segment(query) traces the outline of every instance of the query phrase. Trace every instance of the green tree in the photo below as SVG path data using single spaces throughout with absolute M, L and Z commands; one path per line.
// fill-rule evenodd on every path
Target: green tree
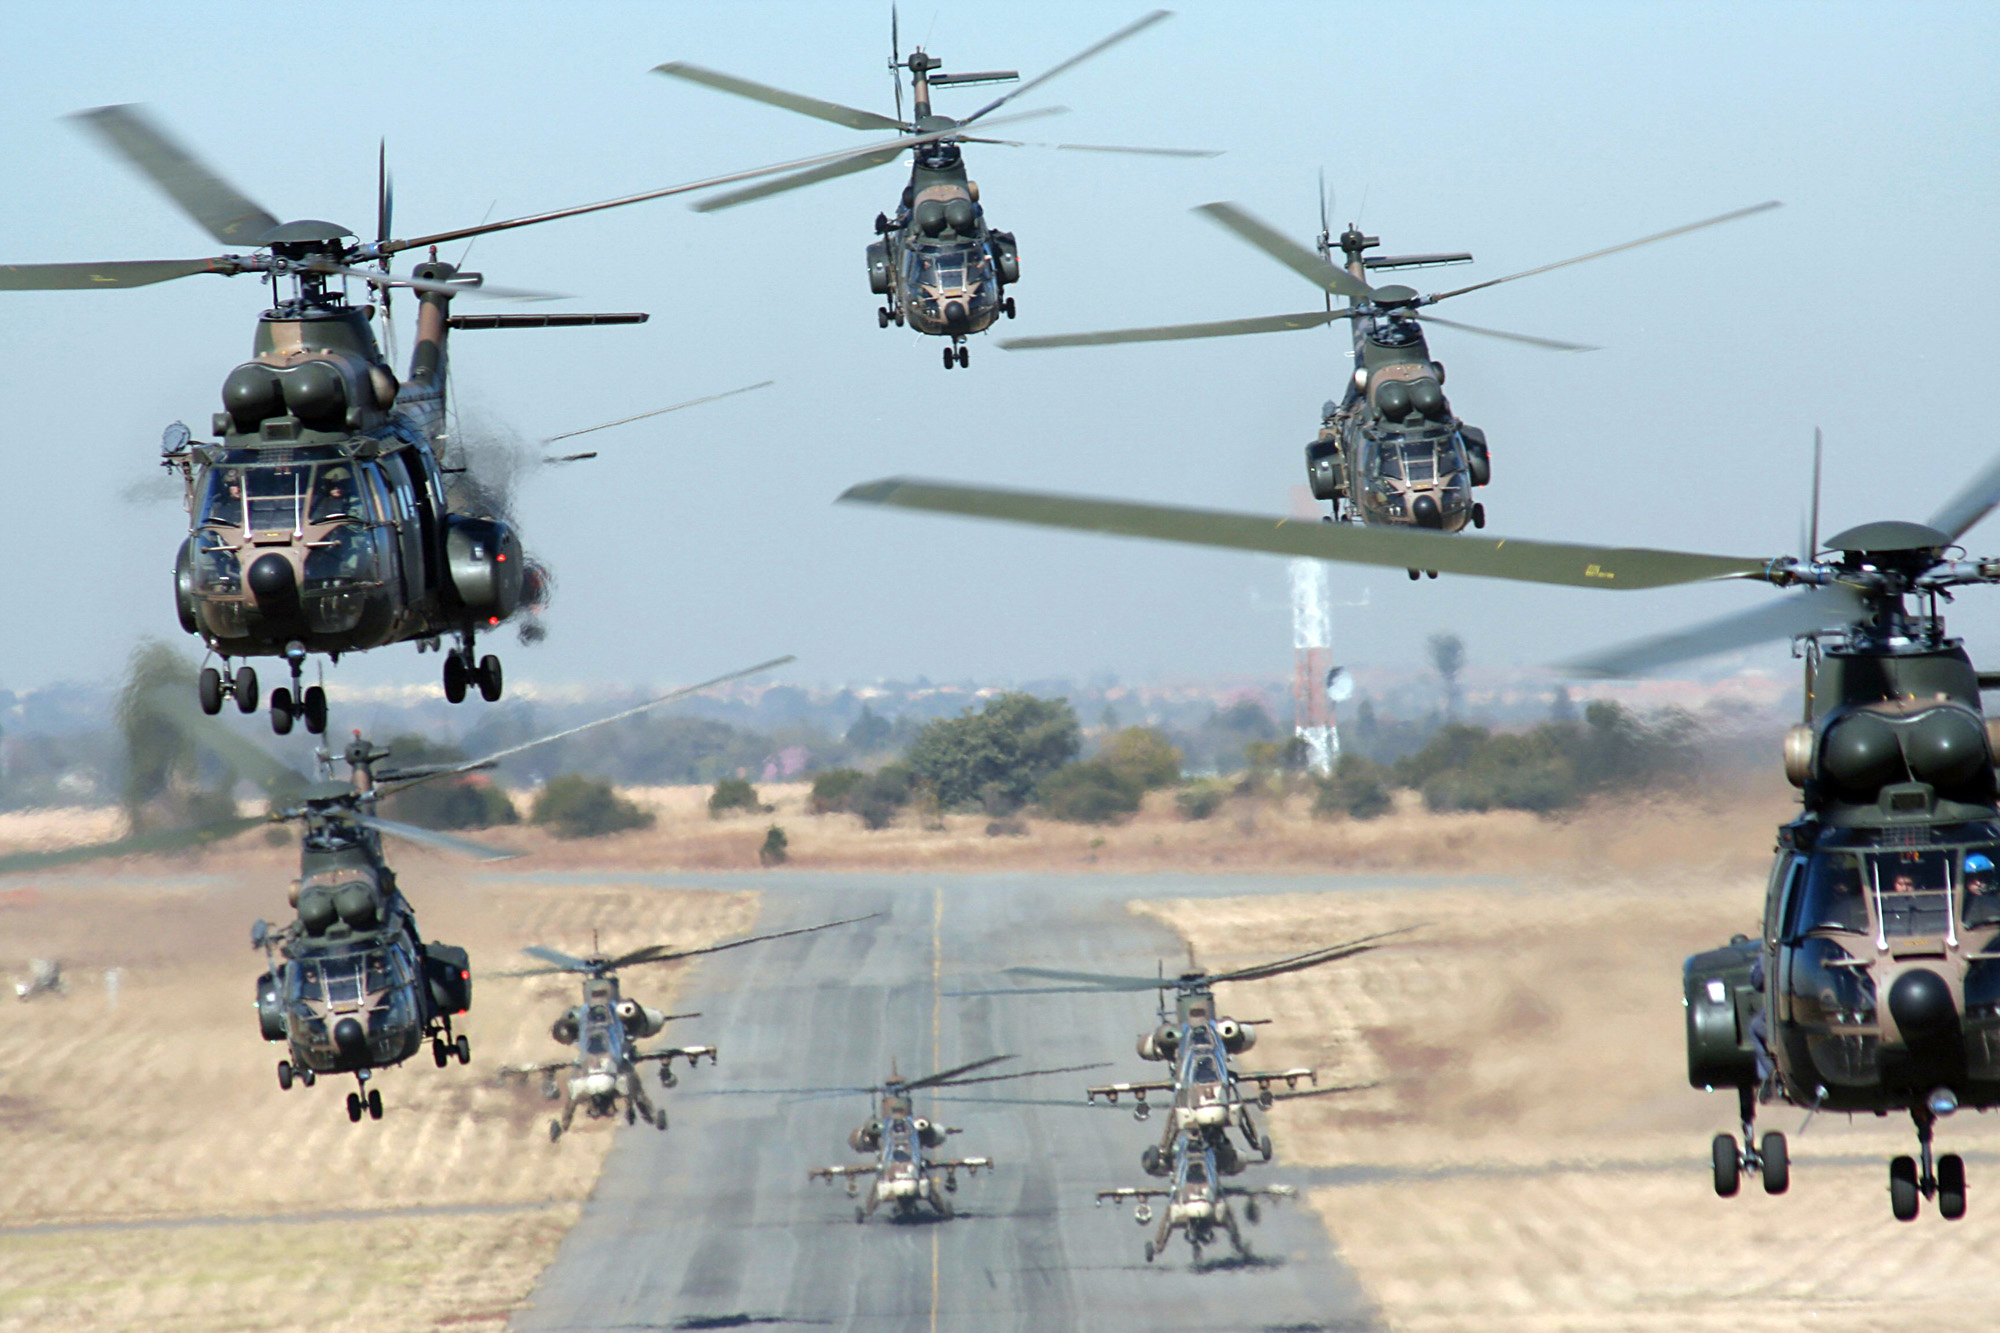
M 849 809 L 849 800 L 854 792 L 868 777 L 861 770 L 843 767 L 825 770 L 816 775 L 808 801 L 809 808 L 813 814 L 833 813 Z
M 1067 822 L 1102 824 L 1116 822 L 1139 810 L 1144 789 L 1139 783 L 1102 759 L 1068 764 L 1045 777 L 1039 785 L 1036 793 L 1039 806 L 1048 817 Z
M 1342 753 L 1332 775 L 1320 781 L 1313 808 L 1314 816 L 1324 818 L 1343 816 L 1363 820 L 1375 818 L 1388 813 L 1393 809 L 1390 772 L 1381 765 L 1355 754 Z
M 730 777 L 717 781 L 708 802 L 708 809 L 712 818 L 719 818 L 725 814 L 739 810 L 754 813 L 766 812 L 771 808 L 762 804 L 754 786 L 745 779 Z
M 759 859 L 761 864 L 766 867 L 782 864 L 788 860 L 788 839 L 781 826 L 773 825 L 768 828 L 765 839 L 759 850 Z
M 436 779 L 413 786 L 383 800 L 382 813 L 387 817 L 422 827 L 443 830 L 475 829 L 518 823 L 520 816 L 506 793 L 481 775 L 465 775 L 460 777 Z M 383 767 L 401 769 L 430 765 L 459 763 L 468 757 L 459 747 L 437 743 L 421 735 L 407 734 L 394 737 L 387 746 L 393 761 Z
M 1043 779 L 1076 757 L 1081 747 L 1081 729 L 1072 707 L 1063 699 L 1046 700 L 1015 691 L 995 698 L 976 713 L 969 709 L 957 717 L 933 721 L 918 734 L 905 757 L 911 771 L 934 791 L 942 809 L 961 809 L 985 802 L 990 813 L 1004 813 L 1025 804 Z M 1006 805 L 1006 810 L 993 809 L 996 802 Z
M 1442 632 L 1432 635 L 1428 641 L 1428 651 L 1433 666 L 1443 685 L 1445 719 L 1448 723 L 1457 721 L 1460 703 L 1459 680 L 1465 664 L 1465 650 L 1463 642 L 1456 634 Z
M 550 779 L 537 795 L 529 818 L 534 824 L 547 827 L 556 837 L 570 839 L 600 836 L 623 831 L 651 827 L 655 817 L 619 794 L 606 782 L 579 774 L 565 774 Z
M 898 812 L 909 804 L 915 794 L 916 780 L 908 764 L 887 764 L 855 785 L 847 797 L 847 808 L 858 816 L 867 830 L 879 830 L 888 826 Z
M 116 718 L 125 758 L 121 803 L 133 833 L 150 826 L 148 810 L 154 810 L 163 826 L 231 818 L 237 813 L 231 794 L 237 775 L 226 767 L 213 770 L 204 784 L 201 757 L 192 729 L 173 713 L 174 700 L 191 700 L 195 666 L 185 655 L 159 641 L 147 639 L 134 648 L 116 706 Z
M 1105 740 L 1096 757 L 1142 790 L 1154 790 L 1175 785 L 1181 780 L 1183 755 L 1159 729 L 1147 727 L 1132 727 L 1116 731 Z

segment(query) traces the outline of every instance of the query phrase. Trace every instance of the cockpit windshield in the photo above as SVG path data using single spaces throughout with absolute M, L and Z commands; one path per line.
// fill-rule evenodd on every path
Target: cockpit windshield
M 1184 1180 L 1189 1185 L 1205 1185 L 1209 1183 L 1208 1175 L 1205 1161 L 1199 1158 L 1191 1158 L 1187 1163 Z
M 1385 443 L 1376 453 L 1376 471 L 1384 479 L 1427 485 L 1454 477 L 1460 469 L 1456 452 L 1446 447 L 1444 441 L 1415 440 L 1401 443 Z
M 1940 850 L 1910 850 L 1874 855 L 1875 885 L 1882 917 L 1882 934 L 1888 938 L 1945 936 L 1950 928 L 1951 853 Z
M 595 1055 L 606 1055 L 610 1053 L 609 1037 L 607 1032 L 601 1029 L 591 1031 L 587 1038 L 585 1049 L 588 1054 Z
M 948 292 L 980 287 L 988 277 L 985 253 L 972 247 L 955 246 L 936 250 L 912 250 L 912 278 L 918 287 L 936 288 Z
M 1864 892 L 1862 854 L 1841 851 L 1827 851 L 1814 855 L 1809 867 L 1804 892 L 1800 895 L 1785 933 L 1789 938 L 1796 939 L 1817 930 L 1868 931 L 1868 913 Z
M 1219 1064 L 1210 1056 L 1204 1055 L 1193 1061 L 1189 1078 L 1195 1082 L 1212 1083 L 1220 1080 Z
M 349 520 L 359 520 L 365 517 L 365 504 L 352 467 L 344 462 L 320 467 L 312 489 L 307 521 L 317 524 Z

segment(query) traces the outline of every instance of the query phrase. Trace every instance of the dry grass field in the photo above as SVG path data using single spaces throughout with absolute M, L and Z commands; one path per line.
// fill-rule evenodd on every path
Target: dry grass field
M 273 1073 L 280 1050 L 255 1040 L 249 921 L 280 916 L 296 853 L 251 839 L 198 860 L 133 862 L 107 878 L 71 877 L 13 884 L 0 899 L 0 949 L 12 974 L 32 955 L 64 960 L 69 995 L 0 1007 L 0 1330 L 426 1329 L 464 1324 L 496 1328 L 525 1296 L 598 1177 L 612 1125 L 579 1120 L 577 1132 L 552 1147 L 538 1088 L 496 1081 L 500 1063 L 551 1058 L 547 1026 L 574 991 L 560 980 L 475 979 L 471 1066 L 435 1070 L 427 1055 L 377 1078 L 388 1108 L 382 1123 L 349 1124 L 342 1105 L 348 1084 L 280 1092 Z M 526 942 L 587 949 L 595 925 L 609 949 L 658 940 L 700 944 L 752 928 L 755 895 L 584 887 L 468 890 L 454 864 L 406 849 L 397 860 L 427 935 L 468 946 L 477 966 L 493 967 Z M 659 969 L 634 991 L 656 1004 L 670 1000 L 675 969 Z M 121 969 L 115 1011 L 102 978 L 109 967 Z
M 1666 1330 L 1709 1325 L 1868 1329 L 1896 1326 L 1970 1330 L 1991 1328 L 1990 1294 L 2000 1287 L 2000 1210 L 1991 1191 L 1977 1196 L 1966 1221 L 1895 1223 L 1886 1198 L 1886 1158 L 1913 1148 L 1907 1119 L 1820 1117 L 1801 1138 L 1799 1110 L 1768 1108 L 1762 1127 L 1787 1131 L 1794 1160 L 1790 1194 L 1771 1199 L 1750 1181 L 1736 1200 L 1717 1200 L 1709 1184 L 1708 1137 L 1734 1125 L 1734 1100 L 1686 1085 L 1678 970 L 1684 955 L 1754 927 L 1762 890 L 1761 846 L 1716 837 L 1645 873 L 1563 874 L 1520 885 L 1136 904 L 1184 933 L 1205 966 L 1224 966 L 1400 925 L 1421 924 L 1412 940 L 1334 966 L 1223 991 L 1224 1012 L 1275 1019 L 1249 1059 L 1258 1064 L 1314 1063 L 1324 1083 L 1380 1085 L 1367 1091 L 1281 1103 L 1273 1112 L 1277 1182 L 1289 1166 L 1313 1168 L 1311 1202 L 1393 1327 L 1405 1330 Z M 2000 1178 L 2000 1126 L 1966 1113 L 1940 1127 L 1945 1147 L 1966 1152 L 1973 1189 Z

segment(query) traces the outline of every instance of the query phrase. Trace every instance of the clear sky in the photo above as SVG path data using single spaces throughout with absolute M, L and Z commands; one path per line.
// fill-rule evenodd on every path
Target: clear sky
M 1225 148 L 1202 162 L 971 146 L 989 218 L 1019 235 L 1023 270 L 1015 335 L 1314 309 L 1317 291 L 1188 210 L 1228 198 L 1309 241 L 1318 169 L 1337 191 L 1336 224 L 1355 216 L 1391 250 L 1468 248 L 1491 277 L 1774 197 L 1782 211 L 1454 302 L 1459 319 L 1604 346 L 1576 356 L 1435 331 L 1453 405 L 1493 441 L 1489 532 L 1762 555 L 1796 548 L 1815 423 L 1827 430 L 1826 529 L 1877 517 L 1920 517 L 2000 446 L 1992 421 L 2000 8 L 1987 4 L 1263 4 L 1199 3 L 1021 102 L 1072 108 L 1031 131 L 1047 139 Z M 650 310 L 642 329 L 464 334 L 455 346 L 460 411 L 531 439 L 770 377 L 775 388 L 595 437 L 601 459 L 534 478 L 522 498 L 527 539 L 561 581 L 546 644 L 503 648 L 511 680 L 655 683 L 795 651 L 793 678 L 1281 675 L 1290 660 L 1283 562 L 832 506 L 849 483 L 899 473 L 1279 512 L 1303 479 L 1302 448 L 1347 371 L 1345 334 L 1319 331 L 1116 349 L 1012 353 L 975 338 L 970 371 L 942 371 L 935 341 L 876 328 L 861 252 L 903 183 L 896 165 L 714 215 L 673 200 L 481 239 L 469 263 L 499 283 L 576 293 L 561 309 Z M 0 262 L 203 256 L 215 243 L 61 117 L 98 103 L 140 101 L 278 216 L 371 226 L 376 140 L 388 137 L 402 235 L 618 194 L 846 145 L 854 132 L 649 74 L 676 58 L 860 106 L 890 110 L 886 4 L 67 4 L 15 8 L 0 63 L 9 188 L 0 192 Z M 122 498 L 154 472 L 160 428 L 178 417 L 204 434 L 224 375 L 246 355 L 262 288 L 203 276 L 125 293 L 5 293 L 0 372 L 12 440 L 0 538 L 14 582 L 0 688 L 108 676 L 142 632 L 178 641 L 169 572 L 185 523 L 177 503 Z M 1476 665 L 1531 665 L 1770 596 L 1749 586 L 1620 595 L 1344 570 L 1336 657 L 1413 665 L 1432 631 L 1458 630 Z M 1024 3 L 905 5 L 902 30 L 956 68 L 1042 69 L 1137 16 L 1143 5 Z M 342 664 L 331 682 L 424 682 L 436 664 L 403 646 Z M 1990 656 L 2000 652 L 2000 604 L 1975 590 L 1952 623 Z M 940 109 L 967 111 L 987 92 L 940 92 Z M 2000 552 L 2000 522 L 1972 546 Z

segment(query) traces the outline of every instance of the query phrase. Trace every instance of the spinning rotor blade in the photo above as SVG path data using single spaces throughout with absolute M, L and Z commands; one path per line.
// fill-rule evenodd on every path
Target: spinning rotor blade
M 266 816 L 248 816 L 195 826 L 141 833 L 108 842 L 49 851 L 23 852 L 0 857 L 0 873 L 36 871 L 93 860 L 188 850 L 227 840 L 248 829 L 270 822 Z
M 1847 587 L 1835 584 L 1824 587 L 1799 589 L 1776 601 L 1683 629 L 1641 639 L 1558 663 L 1558 668 L 1573 675 L 1615 678 L 1642 675 L 1659 667 L 1809 633 L 1842 628 L 1862 619 L 1867 612 L 1862 597 Z
M 1185 158 L 1208 158 L 1222 155 L 1223 150 L 1198 150 L 1167 148 L 1036 142 L 973 136 L 964 136 L 963 142 L 985 143 L 1006 146 L 1042 148 L 1060 150 L 1130 154 Z
M 2000 503 L 2000 457 L 1996 457 L 1927 520 L 1929 526 L 1945 533 L 1955 541 L 1977 524 Z
M 1586 254 L 1449 291 L 1424 297 L 1423 303 L 1428 304 L 1498 285 L 1603 257 L 1749 216 L 1782 206 L 1781 201 L 1772 200 Z
M 1161 975 L 1120 975 L 1017 966 L 1004 969 L 1005 975 L 1076 983 L 1076 988 L 1112 991 L 1142 991 L 1156 989 L 1166 984 Z
M 147 694 L 147 708 L 198 746 L 208 749 L 236 772 L 256 784 L 277 805 L 291 803 L 303 798 L 315 784 L 312 779 L 285 764 L 260 746 L 221 723 L 207 718 L 184 689 L 162 686 Z
M 589 971 L 591 965 L 581 958 L 544 946 L 524 946 L 521 951 L 529 956 L 553 965 L 553 970 L 572 971 Z
M 969 124 L 982 118 L 1019 96 L 1049 81 L 1158 22 L 1170 17 L 1170 11 L 1155 10 L 1046 71 L 1020 84 L 1007 93 L 977 110 L 959 124 Z
M 897 120 L 901 121 L 903 117 L 903 106 L 901 76 L 901 64 L 899 30 L 899 17 L 897 7 L 892 3 L 892 55 L 890 66 L 894 88 Z
M 390 274 L 385 270 L 358 268 L 325 261 L 315 261 L 305 265 L 313 271 L 351 277 L 385 290 L 397 287 L 457 297 L 467 296 L 532 301 L 568 299 L 567 295 L 462 282 L 451 282 Z
M 1295 242 L 1233 204 L 1219 202 L 1203 205 L 1195 209 L 1326 291 L 1358 301 L 1372 300 L 1373 289 L 1327 259 Z
M 905 145 L 898 143 L 844 160 L 827 164 L 737 190 L 706 198 L 691 206 L 697 212 L 712 212 L 888 164 L 905 152 Z
M 1418 927 L 1406 927 L 1377 933 L 1270 962 L 1251 965 L 1229 971 L 1210 974 L 1206 979 L 1210 983 L 1260 980 L 1345 959 L 1380 947 L 1381 941 L 1409 933 Z
M 1446 319 L 1427 313 L 1421 317 L 1424 324 L 1432 324 L 1482 336 L 1516 342 L 1552 350 L 1572 352 L 1587 352 L 1601 349 L 1593 345 L 1578 344 L 1530 335 L 1525 335 L 1476 326 Z
M 355 812 L 341 812 L 339 818 L 416 844 L 450 852 L 484 862 L 492 862 L 517 858 L 521 852 L 496 847 L 441 832 Z
M 887 1084 L 902 1092 L 906 1092 L 939 1085 L 944 1082 L 956 1080 L 960 1076 L 1008 1060 L 1020 1058 L 1016 1055 L 1000 1055 L 969 1062 L 960 1066 L 938 1072 L 921 1079 Z
M 1111 1062 L 1105 1061 L 1072 1066 L 1033 1070 L 970 1078 L 956 1078 L 941 1082 L 933 1081 L 924 1086 L 942 1086 L 961 1087 L 1038 1076 L 1082 1072 L 1109 1067 Z
M 760 942 L 811 933 L 875 918 L 882 913 L 873 913 L 862 916 L 838 920 L 813 926 L 763 934 L 693 949 L 673 950 L 667 945 L 648 946 L 611 959 L 607 965 L 612 970 L 640 964 L 667 962 L 724 951 Z
M 231 260 L 220 257 L 188 260 L 114 261 L 99 263 L 60 263 L 13 265 L 0 265 L 0 290 L 81 290 L 105 287 L 136 287 L 203 273 L 213 273 L 228 276 L 241 271 Z
M 566 432 L 546 439 L 541 443 L 550 444 L 578 436 L 720 400 L 726 398 L 770 386 L 775 382 L 768 380 L 736 389 L 706 396 L 594 426 Z
M 655 67 L 654 72 L 859 130 L 901 130 L 911 128 L 899 116 L 894 118 L 765 85 L 684 62 L 668 62 Z
M 781 657 L 672 691 L 614 714 L 510 746 L 479 759 L 438 769 L 389 786 L 382 783 L 382 794 L 387 795 L 439 777 L 462 774 L 492 767 L 503 759 L 541 745 L 628 718 L 719 685 L 760 673 L 796 661 L 793 655 Z
M 1207 546 L 1531 582 L 1617 590 L 1649 588 L 1728 577 L 1762 576 L 1768 567 L 1766 560 L 1638 548 L 1613 548 L 1348 524 L 1332 524 L 1216 511 L 895 478 L 850 487 L 839 500 Z
M 147 177 L 217 241 L 226 245 L 254 245 L 279 225 L 278 219 L 243 195 L 151 120 L 138 105 L 104 106 L 72 115 Z
M 1308 329 L 1351 317 L 1356 311 L 1328 311 L 1251 318 L 1062 335 L 1049 335 L 1004 339 L 998 344 L 1005 350 L 1027 350 L 1205 338 Z

